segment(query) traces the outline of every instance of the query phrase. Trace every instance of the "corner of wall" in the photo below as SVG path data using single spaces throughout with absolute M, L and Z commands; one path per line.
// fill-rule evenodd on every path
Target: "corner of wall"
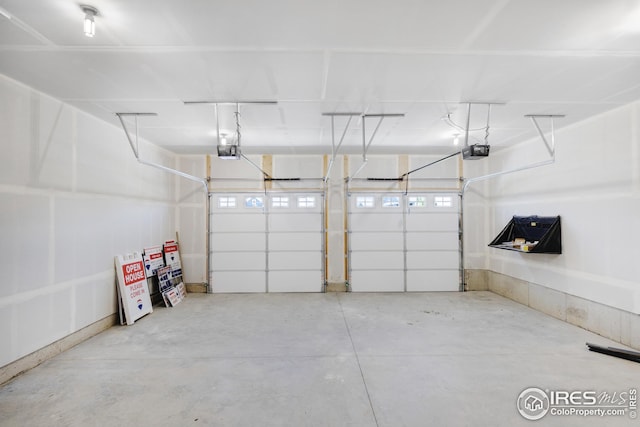
M 526 281 L 488 270 L 485 270 L 488 290 L 499 295 L 566 322 L 633 348 L 640 349 L 640 315 L 575 296 L 537 284 Z M 482 277 L 482 273 L 476 270 L 469 276 L 475 278 Z
M 464 282 L 466 291 L 485 291 L 489 290 L 488 271 L 483 269 L 464 269 Z

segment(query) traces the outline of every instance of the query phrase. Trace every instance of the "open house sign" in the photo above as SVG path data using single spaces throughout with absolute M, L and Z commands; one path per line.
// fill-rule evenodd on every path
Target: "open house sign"
M 118 277 L 118 289 L 126 321 L 128 325 L 133 324 L 136 320 L 145 315 L 152 312 L 152 306 L 146 278 L 144 265 L 142 257 L 140 253 L 132 253 L 134 254 L 121 255 L 115 256 L 116 269 Z

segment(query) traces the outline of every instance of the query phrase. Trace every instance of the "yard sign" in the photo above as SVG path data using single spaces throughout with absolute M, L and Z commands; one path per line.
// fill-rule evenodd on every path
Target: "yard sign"
M 125 318 L 127 325 L 132 325 L 136 320 L 153 311 L 145 273 L 145 269 L 141 253 L 135 252 L 133 254 L 119 255 L 115 257 L 115 264 L 118 281 L 118 292 L 124 312 Z

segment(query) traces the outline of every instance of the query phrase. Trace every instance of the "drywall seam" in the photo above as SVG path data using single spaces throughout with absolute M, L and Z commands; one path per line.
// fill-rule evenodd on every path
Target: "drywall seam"
M 550 195 L 550 192 L 540 192 L 538 196 L 531 196 L 532 192 L 520 196 L 515 194 L 495 196 L 491 196 L 491 201 L 500 201 L 501 206 L 508 206 L 513 205 L 518 206 L 522 206 L 524 200 L 528 204 L 534 204 L 542 202 L 556 204 L 559 202 L 577 202 L 618 201 L 622 198 L 628 197 L 632 194 L 630 190 L 622 191 L 621 190 L 609 191 L 605 193 L 594 193 L 592 188 L 585 186 L 583 191 L 578 191 L 574 188 L 570 188 L 571 192 L 563 192 L 559 191 L 556 195 Z M 617 188 L 612 183 L 612 187 Z
M 634 103 L 631 109 L 631 140 L 631 153 L 630 160 L 633 164 L 631 169 L 632 173 L 633 192 L 636 196 L 640 195 L 640 134 L 639 130 L 640 114 L 640 103 Z
M 72 182 L 71 183 L 71 191 L 75 193 L 77 191 L 78 169 L 78 125 L 77 114 L 76 110 L 72 109 L 71 111 L 72 123 L 71 125 L 72 127 L 71 162 L 72 162 L 71 175 Z
M 616 279 L 609 276 L 583 272 L 584 271 L 568 269 L 564 266 L 558 267 L 551 265 L 547 262 L 540 261 L 542 262 L 536 262 L 532 265 L 538 266 L 546 271 L 550 271 L 557 274 L 561 275 L 565 274 L 571 277 L 592 281 L 606 283 L 626 289 L 633 289 L 637 288 L 637 282 L 620 279 Z M 505 256 L 493 255 L 492 258 L 495 261 L 507 262 L 516 266 L 529 267 L 531 266 L 531 259 L 519 261 L 509 256 Z
M 48 253 L 48 286 L 52 286 L 55 282 L 55 196 L 51 195 L 49 197 L 49 230 Z
M 94 193 L 52 189 L 53 188 L 39 188 L 27 186 L 0 184 L 0 193 L 5 194 L 10 194 L 24 196 L 41 196 L 48 197 L 50 196 L 63 198 L 81 200 L 102 200 L 125 201 L 134 201 L 137 203 L 155 204 L 165 206 L 171 206 L 175 205 L 175 201 L 148 198 L 134 194 L 128 195 L 104 193 Z
M 110 269 L 95 274 L 53 284 L 45 287 L 11 295 L 0 298 L 0 307 L 3 307 L 18 304 L 32 299 L 37 297 L 51 294 L 80 285 L 92 282 L 105 280 L 114 278 L 115 274 L 114 269 Z

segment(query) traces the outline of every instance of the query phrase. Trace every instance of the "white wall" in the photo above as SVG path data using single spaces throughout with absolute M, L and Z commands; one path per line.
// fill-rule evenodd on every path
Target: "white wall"
M 485 246 L 506 224 L 513 215 L 561 215 L 563 255 L 526 254 L 487 248 L 488 269 L 556 290 L 634 313 L 640 313 L 640 264 L 637 259 L 640 234 L 640 104 L 635 103 L 598 116 L 556 132 L 556 164 L 536 169 L 503 176 L 490 181 L 490 196 L 486 201 L 490 209 L 488 213 L 488 235 L 482 237 Z M 491 156 L 489 160 L 492 171 L 506 169 L 543 159 L 548 156 L 541 140 L 533 140 Z
M 137 164 L 122 130 L 0 75 L 0 269 L 3 278 L 0 283 L 0 367 L 5 365 L 116 312 L 116 293 L 113 262 L 114 255 L 141 249 L 145 246 L 157 244 L 175 235 L 175 177 L 164 172 Z M 147 160 L 175 168 L 175 157 L 142 141 L 141 148 Z
M 489 181 L 479 181 L 469 185 L 464 193 L 463 200 L 463 238 L 464 268 L 485 270 L 489 267 L 487 245 L 493 238 L 493 231 L 490 224 L 490 211 L 488 198 L 489 194 Z M 489 160 L 493 158 L 493 153 L 488 159 L 463 161 L 463 177 L 472 178 L 487 175 L 490 170 Z
M 184 283 L 204 283 L 208 282 L 206 268 L 206 211 L 207 195 L 202 184 L 185 178 L 177 177 L 176 194 L 177 203 L 176 212 L 177 230 L 179 234 L 180 251 L 182 264 Z M 178 158 L 177 169 L 195 177 L 205 178 L 207 174 L 205 156 L 182 156 Z

